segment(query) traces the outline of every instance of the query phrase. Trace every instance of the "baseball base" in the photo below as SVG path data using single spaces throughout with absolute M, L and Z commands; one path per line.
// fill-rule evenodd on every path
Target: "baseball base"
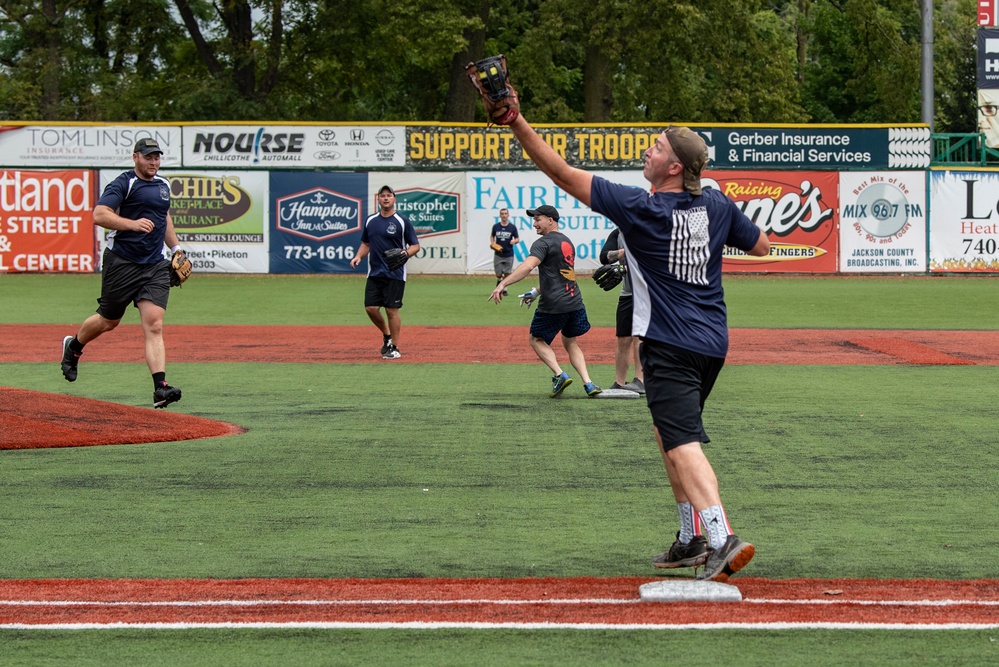
M 639 398 L 641 394 L 629 390 L 609 388 L 610 389 L 604 389 L 601 393 L 596 395 L 595 398 L 605 398 L 630 399 Z
M 656 581 L 644 584 L 639 587 L 640 598 L 644 601 L 673 602 L 694 602 L 698 601 L 719 602 L 742 602 L 741 592 L 733 585 L 711 581 L 703 581 L 684 579 L 673 579 Z

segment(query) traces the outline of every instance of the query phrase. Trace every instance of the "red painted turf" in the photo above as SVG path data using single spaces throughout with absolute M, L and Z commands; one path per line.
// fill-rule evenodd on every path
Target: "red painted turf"
M 732 580 L 744 596 L 741 603 L 668 603 L 639 601 L 638 587 L 652 579 L 622 578 L 324 580 L 304 579 L 188 580 L 46 580 L 0 581 L 0 624 L 107 623 L 525 623 L 699 625 L 726 623 L 830 623 L 939 625 L 948 624 L 999 625 L 999 580 L 958 581 L 912 580 L 772 580 L 749 578 Z

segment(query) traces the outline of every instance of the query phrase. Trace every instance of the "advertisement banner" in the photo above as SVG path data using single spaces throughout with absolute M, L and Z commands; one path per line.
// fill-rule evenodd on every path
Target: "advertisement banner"
M 999 25 L 999 12 L 997 12 L 997 0 L 978 0 L 978 26 L 994 26 Z
M 92 212 L 95 199 L 94 172 L 86 170 L 50 171 L 4 170 L 0 172 L 0 273 L 31 272 L 90 273 L 95 270 L 95 236 Z
M 924 172 L 842 172 L 840 176 L 839 200 L 840 204 L 840 272 L 924 272 L 926 268 L 926 176 Z
M 766 232 L 771 244 L 771 253 L 764 257 L 753 257 L 733 248 L 726 248 L 722 270 L 736 272 L 791 272 L 832 273 L 837 271 L 838 238 L 837 234 L 838 184 L 839 173 L 832 172 L 731 172 L 709 171 L 701 186 L 716 188 L 732 199 L 749 218 Z
M 931 272 L 975 272 L 990 273 L 999 272 L 999 185 L 999 171 L 931 171 L 930 176 L 930 206 L 933 213 L 930 219 L 930 251 L 929 268 Z
M 388 168 L 405 166 L 405 128 L 400 126 L 356 125 L 351 126 L 329 125 L 197 125 L 183 127 L 183 166 L 188 167 L 217 168 L 258 168 L 263 169 L 286 168 Z
M 134 145 L 140 138 L 154 138 L 163 149 L 161 167 L 179 166 L 181 158 L 181 127 L 160 126 L 34 125 L 0 125 L 0 165 L 18 167 L 132 168 L 134 164 L 132 158 Z
M 909 169 L 929 166 L 931 150 L 930 129 L 925 126 L 885 127 L 832 127 L 803 125 L 777 128 L 759 128 L 751 126 L 693 126 L 707 143 L 711 167 L 723 169 L 867 169 Z M 439 169 L 534 169 L 533 165 L 512 133 L 504 128 L 468 124 L 448 126 L 409 126 L 406 130 L 406 158 L 409 167 Z M 575 166 L 588 169 L 642 169 L 645 150 L 655 142 L 664 126 L 657 125 L 588 127 L 540 125 L 536 128 L 542 138 L 559 154 Z
M 448 274 L 464 274 L 466 246 L 464 198 L 465 188 L 465 175 L 461 173 L 375 173 L 369 174 L 369 212 L 378 212 L 377 191 L 384 185 L 389 185 L 396 194 L 396 210 L 407 217 L 413 224 L 420 242 L 420 250 L 407 264 L 407 273 Z
M 170 213 L 181 245 L 191 260 L 195 272 L 218 273 L 267 273 L 269 269 L 267 236 L 268 222 L 268 174 L 253 172 L 181 172 L 163 171 L 158 174 L 169 181 L 171 193 Z M 113 180 L 121 174 L 121 170 L 101 170 L 100 175 L 100 193 Z M 107 230 L 97 227 L 101 255 L 106 246 Z
M 349 267 L 360 243 L 362 224 L 371 209 L 373 198 L 369 196 L 368 175 L 359 173 L 271 172 L 270 176 L 271 224 L 270 235 L 270 273 L 365 273 L 368 261 L 363 261 L 356 270 Z
M 521 243 L 514 248 L 516 266 L 529 255 L 531 245 L 538 237 L 533 228 L 533 220 L 525 211 L 544 204 L 554 206 L 560 213 L 559 230 L 570 238 L 576 247 L 576 270 L 585 273 L 591 272 L 600 266 L 599 255 L 608 235 L 616 226 L 604 216 L 596 213 L 560 188 L 541 172 L 470 172 L 466 174 L 468 195 L 467 272 L 474 274 L 493 274 L 493 253 L 488 244 L 493 225 L 499 221 L 499 211 L 506 207 L 510 213 L 509 221 L 516 227 Z M 618 172 L 594 172 L 612 181 L 648 189 L 649 185 L 642 175 L 641 170 Z
M 230 273 L 267 273 L 269 269 L 268 247 L 269 209 L 269 178 L 267 173 L 244 171 L 240 172 L 189 172 L 183 173 L 163 172 L 171 186 L 171 216 L 179 239 L 191 260 L 195 271 Z
M 977 39 L 977 88 L 982 89 L 999 88 L 999 28 L 979 28 Z

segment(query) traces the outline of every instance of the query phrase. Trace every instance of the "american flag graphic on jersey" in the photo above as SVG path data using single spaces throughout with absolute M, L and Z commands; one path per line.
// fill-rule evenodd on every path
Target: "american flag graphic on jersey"
M 702 206 L 689 209 L 674 209 L 669 262 L 669 270 L 681 281 L 697 285 L 708 285 L 706 268 L 710 255 L 708 225 L 708 218 L 706 208 Z

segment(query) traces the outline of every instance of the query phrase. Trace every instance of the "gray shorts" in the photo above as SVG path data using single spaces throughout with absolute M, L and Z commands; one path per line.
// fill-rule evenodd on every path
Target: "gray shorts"
M 169 259 L 151 264 L 137 264 L 122 258 L 109 249 L 105 249 L 103 257 L 102 282 L 102 293 L 99 299 L 97 313 L 106 319 L 116 321 L 123 317 L 130 302 L 136 306 L 140 300 L 147 300 L 164 309 L 167 309 L 170 287 Z
M 498 276 L 511 274 L 513 270 L 514 256 L 502 257 L 498 255 L 494 255 L 494 272 Z

